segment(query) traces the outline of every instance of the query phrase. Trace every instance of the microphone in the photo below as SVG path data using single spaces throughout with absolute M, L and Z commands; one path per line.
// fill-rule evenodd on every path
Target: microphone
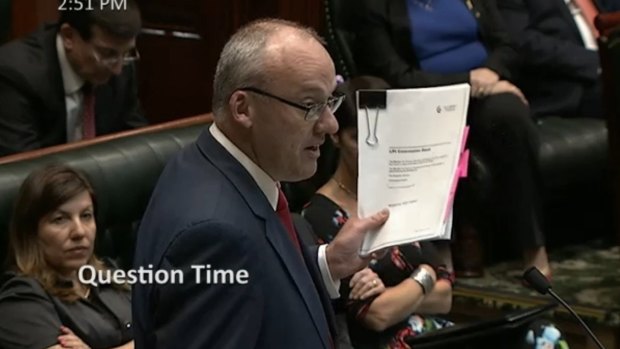
M 576 312 L 559 296 L 552 290 L 551 285 L 546 277 L 535 267 L 530 267 L 523 275 L 523 279 L 538 292 L 543 295 L 549 294 L 559 303 L 570 312 L 572 316 L 574 316 L 600 349 L 605 349 L 605 348 L 596 336 Z

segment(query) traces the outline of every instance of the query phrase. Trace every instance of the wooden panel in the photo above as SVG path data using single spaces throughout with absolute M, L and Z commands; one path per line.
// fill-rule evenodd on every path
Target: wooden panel
M 196 30 L 196 26 L 200 21 L 200 10 L 201 2 L 193 0 L 144 0 L 139 2 L 142 13 L 142 17 L 145 22 L 152 26 L 156 26 L 185 25 L 187 30 Z
M 150 122 L 156 123 L 180 117 L 211 111 L 212 82 L 216 64 L 220 52 L 227 39 L 234 30 L 231 13 L 232 3 L 215 4 L 211 1 L 183 0 L 141 0 L 139 4 L 143 13 L 144 31 L 137 43 L 142 57 L 138 65 L 140 98 L 146 115 Z
M 183 116 L 211 111 L 212 83 L 219 54 L 229 37 L 241 26 L 255 19 L 266 17 L 276 17 L 295 21 L 312 27 L 321 32 L 323 25 L 322 0 L 233 0 L 229 1 L 181 0 L 139 0 L 146 31 L 159 30 L 165 31 L 164 35 L 143 34 L 137 42 L 142 58 L 139 64 L 140 92 L 141 100 L 147 116 L 152 123 L 160 122 Z M 191 40 L 171 36 L 172 30 L 183 31 L 201 39 Z
M 213 121 L 213 114 L 202 114 L 165 123 L 109 134 L 85 140 L 64 144 L 57 145 L 48 147 L 0 157 L 0 165 L 6 163 L 29 160 L 56 153 L 68 151 L 96 144 L 108 142 L 116 139 L 149 133 L 159 132 L 176 128 L 188 127 L 194 125 L 205 124 Z
M 211 109 L 211 73 L 204 61 L 204 57 L 208 54 L 208 46 L 203 39 L 181 38 L 169 36 L 159 36 L 143 34 L 138 41 L 138 46 L 141 56 L 138 66 L 139 88 L 139 95 L 145 114 L 151 123 L 157 123 L 174 119 L 207 112 Z
M 11 38 L 19 38 L 34 31 L 38 26 L 44 23 L 48 23 L 57 21 L 59 15 L 58 8 L 59 4 L 57 0 L 12 0 L 12 11 L 11 34 Z
M 279 13 L 280 17 L 298 22 L 313 28 L 320 33 L 323 31 L 324 25 L 324 16 L 323 1 L 318 0 L 293 1 L 290 0 L 286 1 L 280 1 L 280 6 Z

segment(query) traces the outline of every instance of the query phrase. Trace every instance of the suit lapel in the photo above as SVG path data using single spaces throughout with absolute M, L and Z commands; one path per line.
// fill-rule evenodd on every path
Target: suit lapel
M 66 105 L 62 75 L 56 45 L 56 40 L 57 26 L 51 25 L 45 27 L 41 35 L 41 46 L 45 52 L 42 56 L 50 58 L 45 66 L 47 73 L 44 75 L 52 78 L 41 85 L 42 89 L 38 94 L 43 98 L 42 102 L 47 105 L 47 109 L 51 111 L 49 117 L 52 125 L 59 128 L 50 132 L 64 135 L 63 139 L 66 143 L 66 130 L 67 120 Z
M 335 316 L 332 304 L 332 301 L 324 285 L 322 276 L 317 264 L 319 246 L 316 244 L 315 235 L 311 225 L 299 214 L 292 214 L 295 229 L 302 242 L 302 249 L 303 257 L 308 267 L 308 270 L 316 287 L 319 292 L 320 299 L 325 313 L 326 314 L 330 332 L 333 338 L 337 338 L 337 330 Z
M 317 257 L 317 248 L 308 249 L 306 246 L 302 246 L 303 255 L 310 274 L 317 290 L 319 290 L 319 295 L 328 323 L 330 334 L 331 332 L 332 340 L 337 337 L 337 330 L 335 316 L 331 299 L 327 291 L 323 285 L 322 275 L 321 275 L 319 270 L 315 267 L 316 263 L 314 262 Z
M 265 196 L 252 177 L 242 165 L 212 136 L 207 126 L 196 141 L 198 148 L 201 152 L 233 185 L 244 199 L 254 214 L 264 220 L 271 215 L 275 215 L 275 213 L 269 204 Z
M 568 6 L 565 2 L 565 0 L 555 0 L 559 11 L 561 14 L 563 19 L 568 25 L 576 39 L 583 44 L 583 40 L 580 33 L 578 28 Z
M 116 97 L 118 89 L 116 85 L 117 77 L 113 76 L 107 84 L 96 87 L 94 91 L 95 95 L 95 117 L 96 131 L 97 135 L 108 133 L 117 131 L 113 129 L 114 123 L 114 119 L 113 119 L 118 108 L 112 101 L 121 100 Z
M 197 143 L 200 150 L 232 183 L 243 197 L 255 215 L 265 221 L 266 238 L 279 257 L 290 278 L 301 296 L 319 334 L 324 344 L 325 348 L 329 348 L 329 330 L 325 314 L 315 286 L 304 261 L 291 241 L 284 227 L 262 192 L 251 176 L 239 162 L 214 139 L 207 128 L 199 138 Z
M 282 224 L 274 213 L 272 218 L 269 218 L 266 223 L 266 231 L 267 239 L 278 254 L 281 260 L 301 295 L 308 311 L 310 313 L 316 328 L 321 337 L 326 348 L 329 348 L 328 330 L 329 331 L 326 314 L 323 309 L 317 290 L 317 285 L 315 285 L 309 271 L 310 266 L 306 265 L 305 261 L 297 251 L 287 234 Z

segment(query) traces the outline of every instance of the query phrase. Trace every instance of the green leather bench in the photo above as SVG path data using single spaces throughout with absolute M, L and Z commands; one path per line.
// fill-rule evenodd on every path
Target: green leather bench
M 8 227 L 14 199 L 22 182 L 31 171 L 48 163 L 63 163 L 81 170 L 89 177 L 96 191 L 98 207 L 97 213 L 98 232 L 96 250 L 98 255 L 111 257 L 118 260 L 122 266 L 127 267 L 132 259 L 134 225 L 139 221 L 147 204 L 154 186 L 168 159 L 183 147 L 194 141 L 211 120 L 211 116 L 199 116 L 100 138 L 93 140 L 14 155 L 0 159 L 0 261 L 5 261 L 7 249 Z

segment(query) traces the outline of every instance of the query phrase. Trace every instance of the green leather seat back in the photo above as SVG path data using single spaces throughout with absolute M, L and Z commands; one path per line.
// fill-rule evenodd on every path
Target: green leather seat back
M 196 140 L 200 132 L 205 129 L 206 123 L 191 126 L 129 136 L 72 150 L 46 155 L 32 159 L 8 163 L 0 165 L 0 260 L 5 261 L 7 251 L 8 229 L 13 203 L 21 184 L 30 172 L 46 164 L 55 163 L 63 163 L 83 171 L 91 181 L 97 196 L 97 224 L 98 228 L 97 247 L 97 254 L 118 258 L 118 250 L 110 250 L 110 246 L 119 246 L 118 240 L 129 250 L 133 250 L 133 246 L 125 246 L 133 241 L 127 236 L 119 236 L 113 232 L 113 228 L 121 226 L 130 226 L 141 218 L 157 180 L 169 158 L 186 145 Z M 125 229 L 123 233 L 131 233 Z

